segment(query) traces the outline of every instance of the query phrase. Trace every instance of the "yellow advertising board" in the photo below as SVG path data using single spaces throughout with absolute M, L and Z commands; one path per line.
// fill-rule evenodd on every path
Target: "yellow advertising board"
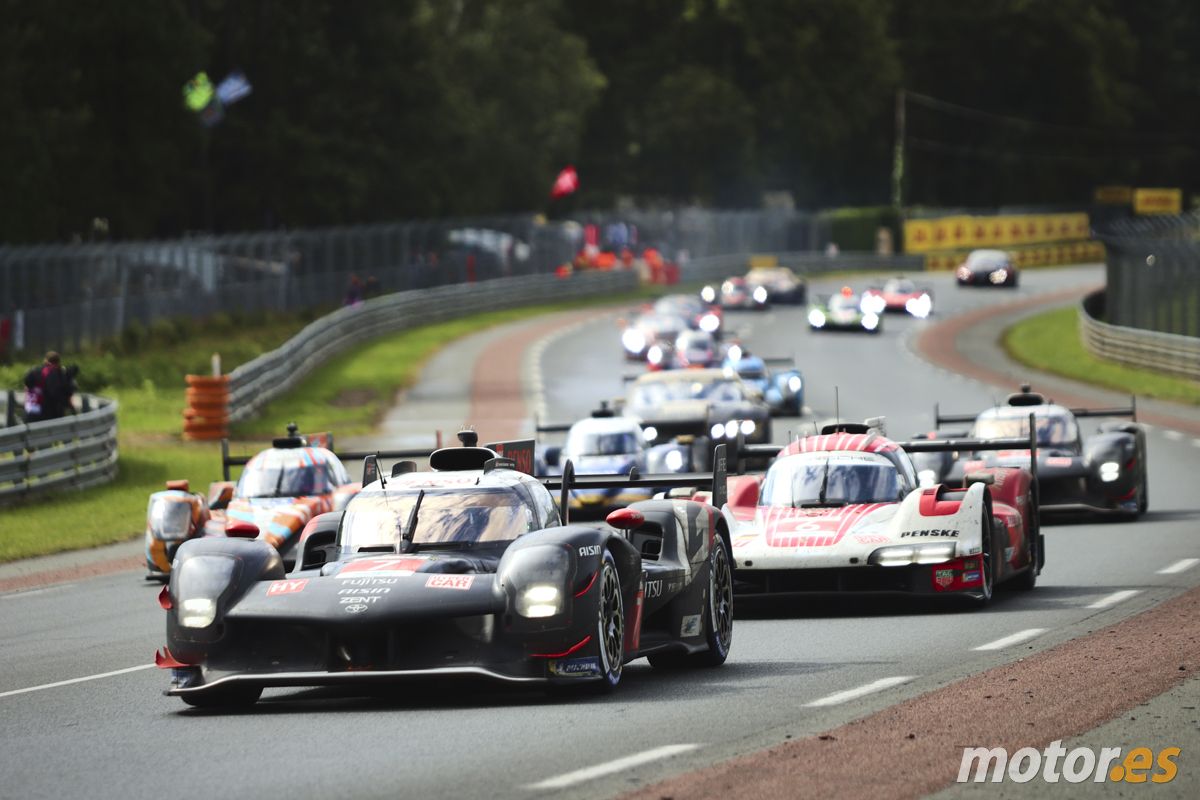
M 1094 200 L 1097 204 L 1127 206 L 1132 205 L 1134 192 L 1133 188 L 1129 186 L 1118 186 L 1114 185 L 1097 187 L 1094 192 Z
M 1133 205 L 1134 213 L 1139 215 L 1172 214 L 1176 215 L 1182 213 L 1182 190 L 1178 188 L 1136 188 L 1133 194 Z
M 907 220 L 904 224 L 904 250 L 908 253 L 932 253 L 977 248 L 1000 248 L 1085 240 L 1090 237 L 1090 225 L 1087 213 L 973 216 L 962 215 L 931 219 Z
M 931 220 L 925 219 L 914 219 L 904 221 L 904 251 L 908 253 L 925 253 L 933 250 L 933 224 Z

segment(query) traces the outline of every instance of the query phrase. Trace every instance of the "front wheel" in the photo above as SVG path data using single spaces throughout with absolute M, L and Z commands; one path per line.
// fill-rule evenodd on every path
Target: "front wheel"
M 980 559 L 982 586 L 977 592 L 972 593 L 971 597 L 977 607 L 987 606 L 992 599 L 994 587 L 994 571 L 995 567 L 992 550 L 992 540 L 990 520 L 985 515 L 982 525 L 983 534 L 982 541 L 982 548 Z
M 611 553 L 605 551 L 599 579 L 597 626 L 597 635 L 600 677 L 600 688 L 604 691 L 611 691 L 620 682 L 624 660 L 624 623 L 623 602 L 619 576 Z

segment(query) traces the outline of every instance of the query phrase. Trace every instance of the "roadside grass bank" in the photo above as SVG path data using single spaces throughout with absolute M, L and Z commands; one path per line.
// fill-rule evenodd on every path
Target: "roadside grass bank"
M 1095 357 L 1086 350 L 1080 338 L 1077 307 L 1069 306 L 1038 314 L 1009 327 L 1002 336 L 1002 346 L 1011 358 L 1030 367 L 1097 386 L 1147 397 L 1200 406 L 1200 383 L 1161 374 L 1153 371 L 1133 368 Z
M 115 372 L 173 359 L 177 365 L 159 381 L 144 374 L 140 386 L 107 384 L 97 390 L 119 402 L 119 475 L 113 483 L 80 492 L 65 492 L 46 499 L 0 509 L 0 563 L 57 552 L 87 548 L 127 540 L 143 534 L 147 497 L 168 479 L 187 478 L 200 492 L 220 476 L 220 454 L 216 442 L 182 442 L 180 435 L 185 402 L 182 375 L 188 371 L 205 373 L 212 352 L 221 351 L 225 371 L 281 344 L 306 323 L 298 319 L 271 323 L 279 328 L 218 334 L 200 331 L 195 339 L 142 348 L 137 354 L 113 356 Z M 576 301 L 489 312 L 385 335 L 318 368 L 285 396 L 272 402 L 256 417 L 234 426 L 233 438 L 263 439 L 280 433 L 288 421 L 296 420 L 305 431 L 330 430 L 339 435 L 369 432 L 392 403 L 396 392 L 414 382 L 425 362 L 443 346 L 466 335 L 533 315 L 645 300 L 663 293 L 662 287 L 646 287 L 637 291 L 583 302 Z M 17 384 L 27 365 L 0 373 L 5 385 Z M 85 354 L 78 360 L 85 371 L 91 361 Z

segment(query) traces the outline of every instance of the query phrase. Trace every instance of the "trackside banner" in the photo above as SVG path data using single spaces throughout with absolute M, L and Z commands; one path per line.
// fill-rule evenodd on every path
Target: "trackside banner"
M 930 219 L 911 219 L 904 222 L 904 250 L 908 253 L 932 253 L 966 249 L 1034 245 L 1051 243 L 1084 241 L 1090 238 L 1089 216 L 1085 213 L 979 216 L 961 215 Z

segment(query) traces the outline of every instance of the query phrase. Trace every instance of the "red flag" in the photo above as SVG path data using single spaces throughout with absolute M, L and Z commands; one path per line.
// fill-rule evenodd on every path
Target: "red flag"
M 573 193 L 578 189 L 579 182 L 577 172 L 573 166 L 569 165 L 560 171 L 555 180 L 550 195 L 551 199 L 557 199 Z

